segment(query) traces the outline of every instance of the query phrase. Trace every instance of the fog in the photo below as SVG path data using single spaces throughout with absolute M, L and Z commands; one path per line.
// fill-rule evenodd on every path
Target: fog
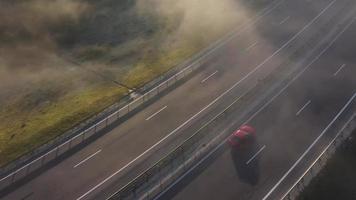
M 45 62 L 49 60 L 53 59 L 53 54 L 56 54 L 57 50 L 57 44 L 54 38 L 55 36 L 52 30 L 64 23 L 69 22 L 73 23 L 77 22 L 81 15 L 88 10 L 89 6 L 88 4 L 72 0 L 34 0 L 20 1 L 6 0 L 0 2 L 0 37 L 1 67 L 9 69 L 10 68 L 23 68 L 30 67 L 39 68 L 44 66 L 49 67 Z
M 68 67 L 68 63 L 58 57 L 58 45 L 55 38 L 55 29 L 65 23 L 77 23 L 82 15 L 90 10 L 90 4 L 72 0 L 3 0 L 0 3 L 0 95 L 0 100 L 13 94 L 24 92 L 28 90 L 29 85 L 39 81 L 48 80 L 61 79 L 61 74 L 67 74 Z
M 145 41 L 142 45 L 154 46 L 150 41 L 152 37 L 160 40 L 156 47 L 157 51 L 168 45 L 192 44 L 200 48 L 227 31 L 231 29 L 236 22 L 246 16 L 244 9 L 233 0 L 138 0 L 134 1 L 124 0 L 118 1 L 108 0 L 102 1 L 80 0 L 1 0 L 0 5 L 0 101 L 4 105 L 3 100 L 15 94 L 28 93 L 44 84 L 50 83 L 57 86 L 62 90 L 67 88 L 73 89 L 73 86 L 81 86 L 98 79 L 95 75 L 76 66 L 63 57 L 63 54 L 71 54 L 77 48 L 85 48 L 91 45 L 105 45 L 114 46 L 119 50 L 121 44 L 125 49 L 131 49 L 126 44 L 131 41 Z M 92 68 L 97 69 L 105 67 L 106 63 L 97 63 L 93 65 L 87 64 Z M 137 46 L 134 52 L 141 50 L 143 46 Z M 103 24 L 101 16 L 106 16 Z M 66 84 L 64 80 L 72 80 Z M 171 34 L 162 34 L 166 32 Z
M 149 14 L 159 16 L 160 18 L 176 22 L 176 27 L 174 27 L 174 33 L 170 39 L 174 38 L 193 41 L 211 37 L 232 28 L 237 21 L 246 16 L 245 11 L 242 6 L 237 3 L 237 1 L 231 0 L 153 0 L 137 0 L 137 6 L 139 13 L 145 15 Z

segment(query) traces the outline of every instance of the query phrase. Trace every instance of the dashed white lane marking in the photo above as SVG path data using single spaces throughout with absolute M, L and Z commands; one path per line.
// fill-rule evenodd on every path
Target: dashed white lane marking
M 290 16 L 288 16 L 280 22 L 279 25 L 281 25 L 288 21 L 290 18 Z
M 274 96 L 263 106 L 256 112 L 247 120 L 246 120 L 245 124 L 248 123 L 254 118 L 272 102 L 276 98 L 282 93 L 297 79 L 308 69 L 330 48 L 332 44 L 334 44 L 337 39 L 351 26 L 354 21 L 353 21 L 347 25 L 329 44 L 329 45 L 320 52 L 305 68 L 301 71 L 286 85 Z M 299 33 L 303 32 L 302 30 L 304 30 L 309 26 L 315 22 L 318 18 L 336 2 L 336 0 L 334 0 L 327 6 L 311 21 L 302 29 Z
M 310 99 L 307 103 L 302 106 L 302 108 L 300 108 L 298 112 L 297 111 L 296 116 L 299 116 L 304 109 L 311 103 L 311 101 Z
M 257 41 L 255 42 L 248 47 L 247 47 L 245 51 L 248 52 L 249 51 L 259 43 Z
M 201 113 L 203 112 L 220 99 L 243 81 L 260 68 L 273 57 L 277 54 L 288 44 L 285 44 L 285 46 L 283 46 L 272 55 L 268 58 L 262 63 L 243 77 L 241 80 L 237 82 L 213 101 L 189 119 L 174 130 L 159 141 L 145 151 L 134 159 L 108 177 L 92 188 L 84 194 L 77 198 L 77 200 L 83 199 L 85 197 L 96 189 L 102 185 L 117 174 L 124 170 L 125 169 L 133 163 L 139 159 L 158 145 L 180 129 L 195 118 Z M 267 12 L 259 17 L 261 17 L 267 14 L 276 8 L 282 3 L 285 1 L 283 0 L 282 0 L 275 5 Z M 256 21 L 254 21 L 252 24 L 256 23 Z M 300 34 L 299 32 L 295 37 Z M 243 30 L 245 29 L 241 29 L 241 31 Z M 290 39 L 293 40 L 294 38 Z
M 342 64 L 339 68 L 333 75 L 336 76 L 337 76 L 337 75 L 346 65 L 347 64 Z
M 292 189 L 296 187 L 296 186 L 300 181 L 309 171 L 310 170 L 312 170 L 312 168 L 315 164 L 321 157 L 321 156 L 325 154 L 325 153 L 340 135 L 354 118 L 352 116 L 338 132 L 335 136 L 324 149 L 318 157 L 318 158 L 314 160 L 314 161 L 300 177 L 289 189 L 280 199 L 280 200 L 284 200 L 288 194 L 292 191 Z
M 304 158 L 306 155 L 316 144 L 325 134 L 329 129 L 331 126 L 340 116 L 352 102 L 355 98 L 356 97 L 356 93 L 353 94 L 353 95 L 344 106 L 333 119 L 323 130 L 317 138 L 315 139 L 298 159 L 290 168 L 280 179 L 269 191 L 264 197 L 262 200 L 265 200 L 269 198 L 269 197 L 276 189 L 295 168 Z
M 116 171 L 108 177 L 93 187 L 88 191 L 76 199 L 76 200 L 80 200 L 82 199 L 92 192 L 105 183 L 113 177 L 118 174 L 147 153 L 153 149 L 169 137 L 175 133 L 191 121 L 196 118 L 199 114 L 203 112 L 211 106 L 232 90 L 242 82 L 249 77 L 268 62 L 270 60 L 281 51 L 290 43 L 297 37 L 308 27 L 317 19 L 314 19 L 288 41 L 281 47 L 252 70 L 223 93 L 206 106 L 201 110 L 186 121 L 167 135 L 159 141 L 145 151 L 121 168 Z M 271 10 L 275 9 L 279 4 L 277 4 Z M 283 2 L 284 0 L 280 1 Z
M 204 83 L 205 82 L 213 76 L 218 73 L 218 70 L 216 70 L 216 71 L 201 81 L 201 83 Z
M 246 163 L 247 166 L 252 160 L 253 162 L 254 158 L 256 158 L 266 147 L 266 145 L 265 145 L 261 147 L 260 150 L 255 153 Z
M 285 90 L 292 83 L 298 78 L 314 63 L 321 57 L 342 34 L 343 33 L 350 27 L 353 22 L 352 22 L 345 27 L 331 42 L 320 54 L 319 53 L 315 59 L 314 59 L 295 77 L 278 93 L 269 101 L 261 108 L 256 112 L 244 123 L 242 124 L 246 124 L 249 122 L 266 107 Z M 218 145 L 212 150 L 203 158 L 195 165 L 192 167 L 175 181 L 167 188 L 157 196 L 154 199 L 156 200 L 169 190 L 186 176 L 208 158 L 220 148 L 221 148 L 221 146 L 225 144 L 226 140 L 226 138 L 223 142 Z M 329 8 L 337 1 L 335 0 L 334 0 L 327 6 L 308 24 L 301 30 L 304 30 L 309 26 L 317 19 Z M 270 195 L 279 185 L 282 180 L 280 180 L 263 199 L 263 200 L 267 199 Z M 227 129 L 226 127 L 226 129 L 221 132 L 225 132 Z M 297 33 L 298 36 L 301 33 Z M 290 173 L 288 171 L 288 174 L 284 176 L 286 176 Z M 283 180 L 286 177 L 282 177 Z
M 151 119 L 161 112 L 167 108 L 167 106 L 165 106 L 159 110 L 147 118 L 146 117 L 146 121 L 150 120 Z
M 101 149 L 96 152 L 92 154 L 77 164 L 72 168 L 75 168 L 79 166 L 93 157 L 97 154 L 101 152 L 102 150 Z

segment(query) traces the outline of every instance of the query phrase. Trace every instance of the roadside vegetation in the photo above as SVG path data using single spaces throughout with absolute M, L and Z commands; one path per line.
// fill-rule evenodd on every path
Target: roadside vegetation
M 302 200 L 332 200 L 336 199 L 351 200 L 355 199 L 356 195 L 355 187 L 356 185 L 356 156 L 356 129 L 352 135 L 351 139 L 346 141 L 337 151 L 335 155 L 329 160 L 325 166 L 300 195 L 297 199 Z
M 137 88 L 163 73 L 190 57 L 233 28 L 241 20 L 248 17 L 246 9 L 235 0 L 134 0 L 34 0 L 22 1 L 2 0 L 0 4 L 0 166 L 3 166 L 22 155 L 47 142 L 118 101 L 128 93 L 128 88 Z M 114 82 L 123 83 L 119 85 Z

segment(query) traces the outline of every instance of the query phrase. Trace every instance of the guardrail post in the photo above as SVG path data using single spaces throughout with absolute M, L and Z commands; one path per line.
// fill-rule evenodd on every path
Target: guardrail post
M 11 179 L 11 183 L 9 184 L 12 184 L 14 182 L 16 173 L 15 171 L 12 175 Z
M 158 169 L 159 182 L 159 186 L 161 192 L 162 190 L 162 177 L 161 170 L 161 166 L 159 166 Z
M 26 176 L 29 172 L 30 166 L 32 165 L 28 165 L 26 168 L 26 174 L 25 172 Z
M 184 170 L 187 170 L 186 165 L 186 161 L 185 163 L 186 159 L 185 156 L 186 158 L 185 154 L 184 149 L 182 149 L 182 153 L 183 163 Z
M 116 116 L 117 114 L 117 119 L 121 118 L 120 117 L 120 110 L 118 110 Z
M 133 187 L 132 193 L 133 191 L 133 195 L 136 199 L 137 196 L 137 192 L 136 191 L 137 189 L 135 184 Z
M 43 155 L 41 159 L 41 168 L 43 166 L 45 158 L 45 155 Z
M 86 132 L 85 130 L 82 135 L 82 143 L 85 139 L 85 136 Z
M 71 138 L 69 142 L 69 146 L 68 150 L 71 149 L 72 144 L 72 140 Z
M 56 147 L 55 159 L 56 157 L 57 159 L 58 155 L 59 147 Z

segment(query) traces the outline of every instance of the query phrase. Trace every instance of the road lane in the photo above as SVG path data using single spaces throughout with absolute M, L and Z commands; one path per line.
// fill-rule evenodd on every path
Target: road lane
M 85 162 L 87 161 L 96 155 L 101 152 L 101 149 L 96 152 L 92 154 L 83 160 L 81 161 L 72 168 L 75 168 L 81 165 Z
M 113 129 L 110 133 L 110 138 L 106 135 L 99 139 L 94 143 L 64 161 L 57 166 L 47 171 L 44 175 L 37 179 L 28 183 L 13 193 L 6 197 L 10 199 L 27 195 L 28 192 L 35 191 L 31 198 L 35 199 L 44 198 L 59 199 L 76 198 L 85 193 L 102 181 L 109 177 L 119 169 L 123 168 L 145 150 L 151 147 L 159 140 L 175 128 L 184 123 L 186 119 L 198 112 L 206 105 L 207 105 L 238 80 L 251 71 L 257 65 L 266 59 L 304 26 L 312 18 L 310 14 L 306 14 L 304 23 L 299 23 L 286 31 L 283 26 L 271 29 L 265 25 L 261 25 L 255 28 L 266 35 L 261 36 L 257 34 L 255 30 L 246 32 L 240 39 L 233 40 L 226 49 L 221 50 L 221 54 L 210 61 L 203 72 L 199 73 L 186 83 L 168 95 L 163 97 L 156 103 L 134 116 L 134 120 L 121 125 L 117 129 Z M 69 170 L 74 164 L 82 160 L 82 158 L 99 148 L 103 148 L 103 151 L 94 159 L 88 161 L 85 166 L 81 167 L 80 173 L 75 173 Z M 258 75 L 265 76 L 276 66 L 282 62 L 282 58 L 278 57 L 265 62 L 265 66 L 258 71 Z M 200 81 L 210 72 L 218 69 L 219 73 L 206 83 L 203 90 Z M 298 16 L 298 11 L 292 12 L 289 7 L 289 10 L 279 10 L 278 14 L 283 13 L 290 13 L 292 17 L 284 25 L 288 26 Z M 158 116 L 151 119 L 147 122 L 145 122 L 148 116 L 166 105 L 168 105 L 167 109 Z M 260 41 L 256 48 L 252 48 L 249 52 L 242 54 L 240 51 L 249 47 L 250 44 L 245 41 Z M 226 101 L 218 105 L 214 109 L 218 111 L 230 101 Z M 200 121 L 205 121 L 212 117 L 203 112 L 204 118 Z M 175 138 L 177 144 L 190 135 L 185 133 L 185 137 L 179 139 Z M 271 16 L 266 18 L 263 24 L 266 24 L 275 17 Z M 304 6 L 304 2 L 301 1 L 292 3 L 300 6 Z M 159 156 L 154 159 L 150 159 L 149 163 L 153 163 Z M 245 86 L 240 88 L 236 92 L 240 93 Z M 194 132 L 194 127 L 185 132 Z M 51 185 L 44 190 L 42 185 Z M 150 133 L 149 136 L 141 137 L 146 133 Z M 163 148 L 161 155 L 168 150 Z M 200 125 L 196 120 L 191 123 Z M 131 179 L 134 175 L 127 178 L 127 180 Z M 68 183 L 69 179 L 74 180 Z M 178 100 L 179 104 L 175 104 Z M 107 184 L 111 184 L 109 180 Z
M 184 180 L 160 199 L 185 199 L 189 198 L 194 199 L 261 199 L 271 197 L 268 199 L 275 199 L 279 196 L 270 196 L 273 191 L 269 193 L 280 180 L 283 175 L 303 153 L 319 136 L 356 90 L 356 80 L 353 74 L 356 74 L 355 68 L 349 69 L 348 74 L 341 79 L 337 79 L 333 78 L 333 70 L 336 63 L 350 62 L 350 59 L 345 59 L 345 55 L 333 54 L 335 50 L 340 48 L 353 38 L 347 35 L 355 32 L 355 25 L 352 23 L 347 32 L 341 35 L 342 37 L 330 48 L 294 83 L 285 92 L 279 96 L 267 107 L 260 113 L 251 120 L 251 124 L 259 131 L 259 142 L 268 146 L 256 164 L 258 168 L 256 175 L 259 183 L 251 184 L 238 174 L 239 164 L 234 163 L 234 159 L 225 145 L 219 153 L 193 172 Z M 304 104 L 309 98 L 311 102 L 308 109 L 303 111 L 303 115 L 296 118 L 295 111 L 299 106 Z M 254 168 L 244 168 L 246 173 L 250 172 Z M 355 51 L 356 45 L 349 51 Z M 329 139 L 333 137 L 328 136 Z
M 268 58 L 267 57 L 267 59 L 268 59 Z M 265 62 L 265 61 L 264 60 L 264 62 Z
M 180 123 L 186 116 L 197 111 L 203 105 L 213 99 L 216 94 L 220 93 L 222 88 L 226 88 L 232 84 L 230 83 L 240 77 L 235 74 L 231 77 L 221 76 L 222 84 L 210 85 L 213 87 L 208 90 L 202 90 L 196 85 L 197 79 L 201 79 L 201 73 L 191 79 L 186 86 L 175 89 L 175 94 L 171 94 L 162 98 L 161 100 L 134 116 L 132 120 L 111 131 L 110 136 L 105 135 L 94 143 L 83 149 L 76 154 L 66 159 L 58 165 L 48 170 L 42 175 L 28 182 L 17 190 L 7 196 L 8 199 L 25 197 L 29 192 L 35 191 L 31 198 L 41 198 L 62 199 L 72 197 L 68 195 L 78 194 L 82 188 L 90 188 L 89 184 L 96 182 L 104 177 L 111 171 L 119 166 L 124 166 L 139 150 L 127 148 L 128 145 L 136 142 L 136 145 L 130 145 L 136 148 L 140 145 L 141 141 L 135 141 L 135 136 L 145 132 L 156 133 L 160 133 L 156 135 L 152 135 L 152 138 L 159 138 L 159 136 L 169 132 L 170 127 L 173 127 Z M 144 117 L 161 107 L 163 103 L 167 105 L 167 102 L 177 102 L 177 97 L 184 98 L 185 101 L 180 101 L 178 105 L 172 106 L 172 110 L 166 112 L 170 113 L 174 112 L 175 120 L 166 115 L 162 115 L 160 118 L 152 119 L 152 124 L 156 124 L 158 120 L 167 119 L 164 127 L 158 127 L 155 125 L 150 130 L 144 125 L 137 128 L 137 121 L 144 121 Z M 93 159 L 88 160 L 85 166 L 81 167 L 81 172 L 77 172 L 71 171 L 73 164 L 81 161 L 85 155 L 89 154 L 99 148 L 103 151 Z M 235 67 L 232 72 L 239 74 L 245 74 L 251 69 L 247 66 L 240 67 L 240 65 L 235 63 Z M 151 138 L 142 138 L 146 143 L 142 145 L 142 149 L 152 144 Z M 233 44 L 240 45 L 233 48 L 243 48 L 244 43 L 237 39 Z M 184 96 L 188 91 L 193 91 L 197 95 L 192 95 L 190 99 Z M 206 67 L 208 71 L 216 67 L 213 62 Z M 231 65 L 221 65 L 227 68 L 219 67 L 226 71 L 231 69 L 232 62 Z M 257 62 L 263 58 L 268 51 L 255 60 Z M 116 153 L 112 153 L 117 151 L 118 145 L 122 151 Z M 184 110 L 178 108 L 180 107 L 189 108 Z M 43 189 L 43 185 L 49 186 Z M 217 61 L 223 63 L 225 61 Z

